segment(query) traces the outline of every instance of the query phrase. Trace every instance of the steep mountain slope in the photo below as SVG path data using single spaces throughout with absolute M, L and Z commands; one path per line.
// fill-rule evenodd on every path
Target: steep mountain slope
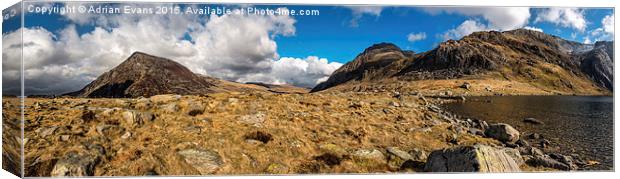
M 608 89 L 613 90 L 613 55 L 613 42 L 596 42 L 594 49 L 582 53 L 577 55 L 581 62 L 581 70 L 588 75 L 596 83 Z
M 288 93 L 289 92 L 301 93 L 306 91 L 306 89 L 289 86 L 273 85 L 268 88 L 263 86 L 250 84 L 244 84 L 222 80 L 194 73 L 187 68 L 180 64 L 171 60 L 139 52 L 135 52 L 127 59 L 116 67 L 105 73 L 79 91 L 66 94 L 66 95 L 82 97 L 94 97 L 123 98 L 146 97 L 161 94 L 200 95 L 217 92 L 267 91 L 272 92 Z M 277 87 L 277 90 L 270 89 Z
M 390 77 L 399 72 L 406 64 L 406 62 L 412 60 L 415 54 L 413 51 L 404 51 L 395 45 L 390 43 L 379 43 L 367 48 L 352 61 L 344 65 L 340 68 L 333 72 L 329 79 L 313 88 L 312 91 L 319 91 L 349 81 L 367 81 L 378 80 Z
M 542 92 L 553 92 L 579 94 L 602 93 L 610 88 L 603 82 L 599 83 L 596 81 L 608 81 L 609 71 L 601 68 L 610 67 L 608 63 L 600 63 L 595 60 L 586 59 L 602 59 L 600 53 L 610 53 L 606 48 L 595 48 L 591 45 L 565 40 L 558 37 L 531 30 L 519 29 L 511 31 L 499 32 L 494 31 L 486 32 L 477 32 L 457 40 L 450 40 L 439 44 L 437 48 L 420 54 L 402 56 L 397 58 L 384 58 L 379 52 L 389 51 L 394 54 L 405 53 L 393 45 L 374 45 L 362 53 L 356 58 L 333 73 L 327 81 L 316 86 L 312 91 L 316 92 L 337 86 L 341 89 L 358 88 L 364 84 L 374 85 L 386 83 L 391 81 L 399 83 L 416 81 L 417 84 L 422 81 L 435 80 L 464 79 L 491 80 L 486 82 L 506 81 L 514 84 L 507 84 L 507 87 L 516 86 L 525 86 L 525 88 L 538 90 Z M 364 64 L 366 56 L 373 57 L 373 61 L 386 62 L 380 66 L 367 66 L 355 64 Z M 601 49 L 599 53 L 593 53 L 593 49 Z M 589 54 L 598 58 L 585 58 Z M 385 72 L 377 75 L 374 71 Z M 595 65 L 588 65 L 590 60 Z

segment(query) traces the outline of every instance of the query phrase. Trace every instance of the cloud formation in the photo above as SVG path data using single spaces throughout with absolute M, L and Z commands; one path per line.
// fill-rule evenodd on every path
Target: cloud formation
M 442 13 L 453 14 L 457 14 L 469 16 L 477 16 L 481 17 L 489 23 L 487 26 L 490 28 L 496 29 L 504 31 L 507 30 L 511 30 L 523 27 L 527 24 L 530 17 L 530 8 L 526 7 L 457 7 L 430 7 L 422 9 L 429 13 L 434 15 Z
M 413 42 L 426 39 L 426 33 L 422 32 L 418 33 L 410 33 L 407 35 L 407 39 L 409 42 Z
M 493 29 L 475 20 L 467 20 L 454 29 L 449 30 L 442 35 L 440 36 L 445 40 L 450 40 L 448 39 L 457 40 L 461 38 L 474 32 L 482 31 L 493 30 Z
M 342 64 L 330 62 L 325 58 L 309 57 L 305 59 L 285 58 L 280 59 L 274 38 L 281 36 L 291 36 L 295 34 L 295 19 L 286 15 L 246 15 L 230 14 L 228 15 L 202 17 L 186 15 L 182 16 L 134 15 L 111 15 L 89 20 L 68 16 L 66 18 L 75 24 L 86 23 L 96 23 L 97 25 L 92 31 L 79 34 L 75 25 L 69 25 L 55 34 L 43 28 L 37 27 L 26 28 L 3 35 L 3 64 L 7 70 L 3 70 L 4 84 L 19 84 L 19 56 L 20 30 L 24 30 L 24 59 L 28 59 L 24 67 L 27 94 L 60 94 L 80 89 L 95 78 L 119 64 L 133 52 L 139 51 L 171 59 L 184 65 L 194 72 L 233 81 L 244 82 L 255 81 L 269 83 L 289 84 L 298 86 L 311 87 L 324 78 Z M 4 92 L 18 94 L 18 90 L 5 90 Z
M 563 27 L 572 28 L 582 32 L 586 31 L 587 23 L 584 11 L 576 8 L 549 8 L 543 10 L 539 12 L 534 22 L 547 22 L 562 26 Z
M 595 29 L 589 32 L 588 35 L 584 37 L 584 43 L 589 44 L 593 43 L 597 41 L 606 41 L 613 40 L 614 38 L 614 15 L 612 12 L 612 14 L 605 16 L 601 21 L 601 27 Z
M 378 17 L 380 16 L 382 11 L 383 11 L 383 7 L 381 6 L 345 6 L 352 11 L 352 17 L 350 21 L 349 20 L 349 25 L 352 27 L 358 27 L 359 25 L 359 21 L 364 15 L 368 15 Z
M 530 26 L 526 26 L 522 28 L 535 31 L 542 32 L 543 32 L 543 29 L 535 27 Z

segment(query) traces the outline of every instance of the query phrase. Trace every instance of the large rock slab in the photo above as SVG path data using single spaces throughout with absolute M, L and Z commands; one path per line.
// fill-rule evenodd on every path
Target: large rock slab
M 86 151 L 73 151 L 66 153 L 64 157 L 59 160 L 56 163 L 49 176 L 56 177 L 73 177 L 94 176 L 95 165 L 100 161 L 99 157 L 104 154 L 103 148 L 98 145 L 89 145 L 90 150 Z
M 216 152 L 211 150 L 195 149 L 186 149 L 178 152 L 178 154 L 182 156 L 186 163 L 187 163 L 193 167 L 202 175 L 207 175 L 212 174 L 216 172 L 220 169 L 223 164 L 223 161 L 220 155 Z
M 518 165 L 510 155 L 506 154 L 504 150 L 489 146 L 483 145 L 476 145 L 472 146 L 462 146 L 433 151 L 428 158 L 424 170 L 431 172 L 520 172 L 520 169 Z
M 511 126 L 507 124 L 502 123 L 498 123 L 496 124 L 490 125 L 485 131 L 485 135 L 489 137 L 493 138 L 505 143 L 513 143 L 517 142 L 520 137 L 520 133 L 516 129 Z

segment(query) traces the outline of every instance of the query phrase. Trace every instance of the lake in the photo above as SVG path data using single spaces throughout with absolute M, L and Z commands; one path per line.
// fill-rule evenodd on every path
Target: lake
M 599 161 L 601 165 L 595 165 L 584 169 L 593 170 L 613 170 L 613 139 L 614 135 L 613 106 L 613 97 L 605 96 L 494 96 L 492 97 L 470 97 L 464 102 L 455 102 L 442 105 L 448 110 L 462 117 L 486 120 L 489 124 L 500 122 L 510 124 L 521 132 L 522 136 L 533 133 L 541 134 L 546 139 L 551 141 L 551 146 L 545 151 L 556 152 L 566 155 L 577 153 L 585 160 L 592 160 Z M 540 125 L 524 123 L 522 119 L 530 117 L 537 119 L 545 123 Z M 538 147 L 538 143 L 531 141 L 532 145 Z

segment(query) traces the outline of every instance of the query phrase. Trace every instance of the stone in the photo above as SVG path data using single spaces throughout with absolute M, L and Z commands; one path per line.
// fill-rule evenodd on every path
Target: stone
M 69 141 L 69 140 L 71 136 L 69 135 L 61 135 L 60 138 L 61 141 Z
M 89 176 L 93 176 L 94 172 L 94 168 L 99 160 L 97 156 L 90 154 L 81 154 L 77 152 L 73 151 L 68 153 L 55 164 L 49 176 L 56 177 L 76 177 Z
M 183 159 L 186 163 L 190 165 L 195 169 L 202 175 L 207 175 L 212 174 L 218 171 L 222 167 L 223 163 L 221 156 L 216 152 L 211 150 L 199 149 L 185 149 L 177 152 Z
M 390 106 L 396 107 L 400 107 L 402 105 L 400 103 L 392 101 L 392 102 L 389 103 Z
M 504 173 L 515 172 L 519 172 L 521 171 L 518 165 L 510 155 L 506 154 L 504 150 L 489 146 L 479 144 L 471 146 L 461 146 L 433 151 L 428 158 L 424 170 L 431 172 L 490 172 L 494 173 L 499 172 Z
M 168 103 L 173 101 L 177 101 L 182 97 L 179 95 L 173 95 L 167 94 L 165 95 L 156 95 L 152 96 L 149 98 L 151 102 L 158 104 L 163 104 Z
M 539 156 L 534 156 L 526 161 L 527 164 L 534 167 L 538 167 L 540 166 L 544 167 L 557 169 L 562 170 L 566 170 L 564 171 L 570 170 L 570 167 L 567 165 L 554 159 L 547 155 L 537 155 Z
M 532 145 L 527 141 L 523 139 L 519 139 L 516 143 L 518 145 L 522 147 L 527 147 Z
M 337 145 L 332 143 L 327 143 L 329 144 L 324 144 L 319 146 L 320 151 L 326 153 L 330 153 L 335 155 L 341 157 L 348 154 L 348 152 L 343 148 Z
M 177 104 L 175 103 L 171 103 L 167 104 L 164 104 L 159 106 L 159 109 L 164 113 L 170 114 L 179 112 L 179 108 Z
M 465 82 L 459 87 L 467 90 L 470 90 L 471 86 L 472 85 L 468 82 Z
M 191 116 L 194 116 L 199 115 L 204 113 L 205 107 L 200 103 L 190 103 L 187 110 L 187 114 Z
M 143 125 L 154 120 L 155 118 L 154 114 L 150 112 L 127 111 L 126 111 L 122 113 L 123 117 L 124 118 L 126 123 L 130 126 L 138 126 L 138 127 Z
M 393 169 L 400 169 L 405 162 L 411 160 L 413 160 L 413 157 L 408 153 L 399 149 L 398 147 L 388 147 L 387 149 L 386 147 L 387 154 L 387 158 L 388 166 Z
M 40 137 L 44 138 L 49 135 L 51 135 L 59 128 L 56 126 L 51 126 L 53 127 L 41 128 L 37 129 L 35 132 L 39 134 Z
M 522 154 L 536 156 L 540 156 L 544 155 L 544 153 L 543 151 L 539 149 L 534 147 L 529 146 L 527 147 L 523 147 L 519 148 L 520 153 Z
M 571 170 L 577 170 L 578 168 L 578 167 L 575 163 L 572 157 L 570 156 L 563 155 L 561 154 L 553 153 L 548 155 L 550 156 L 550 157 L 566 165 L 567 165 L 568 169 Z
M 525 164 L 525 162 L 519 151 L 519 150 L 511 148 L 503 148 L 502 150 L 507 154 L 515 161 L 518 166 Z
M 256 127 L 260 127 L 261 126 L 265 119 L 265 114 L 261 113 L 257 113 L 255 114 L 245 115 L 240 117 L 239 120 L 243 123 L 251 125 Z
M 542 135 L 541 135 L 537 133 L 531 133 L 533 134 L 529 134 L 528 137 L 530 139 L 539 139 L 543 138 Z
M 352 153 L 352 157 L 356 162 L 359 165 L 365 167 L 371 167 L 376 166 L 385 165 L 386 159 L 383 153 L 376 149 L 358 149 Z
M 545 123 L 537 119 L 533 118 L 526 118 L 522 120 L 524 121 L 522 122 L 526 123 L 540 125 Z
M 502 142 L 507 143 L 515 143 L 520 137 L 520 133 L 510 125 L 502 123 L 498 123 L 496 124 L 490 125 L 485 131 L 485 135 L 488 137 L 493 138 Z
M 129 139 L 127 138 L 131 137 L 131 133 L 127 131 L 128 132 L 126 132 L 120 137 L 123 139 Z
M 427 152 L 426 152 L 423 150 L 416 148 L 413 149 L 409 151 L 409 153 L 412 157 L 412 160 L 415 161 L 426 161 L 428 156 Z
M 289 168 L 285 165 L 281 163 L 271 163 L 265 168 L 265 172 L 271 174 L 287 174 L 289 170 Z

